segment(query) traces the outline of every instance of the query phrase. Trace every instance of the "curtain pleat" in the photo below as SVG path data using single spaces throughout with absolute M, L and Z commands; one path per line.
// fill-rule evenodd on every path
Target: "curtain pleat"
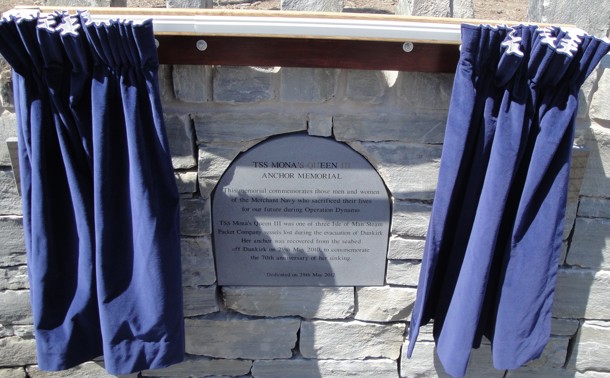
M 127 374 L 135 371 L 164 367 L 182 360 L 184 354 L 178 196 L 163 121 L 157 81 L 158 64 L 151 21 L 139 24 L 115 20 L 101 24 L 91 23 L 85 11 L 74 15 L 59 13 L 19 17 L 12 16 L 0 22 L 0 52 L 13 67 L 15 102 L 18 130 L 24 224 L 32 306 L 39 366 L 45 370 L 62 370 L 103 355 L 106 368 L 112 374 Z
M 439 358 L 447 372 L 454 376 L 464 376 L 472 347 L 478 348 L 484 335 L 492 342 L 494 366 L 498 369 L 514 369 L 541 355 L 550 335 L 551 310 L 563 230 L 571 149 L 580 87 L 610 47 L 607 43 L 577 30 L 534 26 L 499 27 L 463 25 L 461 54 L 456 73 L 442 155 L 439 176 L 421 269 L 417 296 L 410 327 L 408 356 L 412 353 L 420 327 L 433 320 L 433 332 Z

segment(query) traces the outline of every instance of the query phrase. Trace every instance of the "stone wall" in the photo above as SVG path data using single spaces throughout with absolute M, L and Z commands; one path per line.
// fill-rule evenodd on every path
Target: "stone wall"
M 160 84 L 176 179 L 181 193 L 181 218 L 183 270 L 188 359 L 183 363 L 166 369 L 133 374 L 148 377 L 222 376 L 241 377 L 343 377 L 347 376 L 408 377 L 446 377 L 436 357 L 430 330 L 424 327 L 411 361 L 404 358 L 405 333 L 414 299 L 422 252 L 436 180 L 453 77 L 447 74 L 261 67 L 201 66 L 161 66 Z M 272 135 L 305 132 L 346 143 L 369 160 L 382 177 L 393 198 L 393 216 L 385 286 L 377 287 L 316 288 L 312 287 L 219 287 L 216 283 L 211 235 L 210 194 L 223 172 L 238 154 Z M 610 262 L 610 178 L 610 111 L 606 105 L 610 86 L 610 60 L 605 60 L 583 88 L 578 124 L 575 156 L 563 257 L 559 274 L 551 340 L 541 358 L 514 372 L 497 371 L 492 368 L 490 346 L 486 344 L 472 354 L 468 377 L 610 377 Z M 63 373 L 45 373 L 37 369 L 32 331 L 20 204 L 5 144 L 0 142 L 0 377 L 106 376 L 99 363 L 88 363 Z M 0 141 L 15 135 L 16 130 L 8 67 L 0 66 Z M 610 8 L 599 7 L 606 19 Z

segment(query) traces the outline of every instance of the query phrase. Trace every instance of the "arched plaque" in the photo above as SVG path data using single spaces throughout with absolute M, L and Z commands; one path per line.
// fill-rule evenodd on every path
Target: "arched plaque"
M 366 159 L 346 145 L 327 138 L 298 134 L 278 137 L 262 142 L 236 158 L 217 184 L 212 199 L 213 235 L 218 281 L 219 285 L 303 286 L 367 286 L 384 284 L 390 217 L 390 200 L 384 184 L 379 175 Z

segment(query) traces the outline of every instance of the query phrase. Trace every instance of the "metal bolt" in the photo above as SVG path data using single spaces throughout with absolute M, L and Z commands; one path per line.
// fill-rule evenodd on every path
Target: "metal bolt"
M 205 51 L 207 49 L 208 45 L 206 41 L 204 40 L 198 40 L 196 43 L 196 48 L 200 51 Z
M 412 42 L 404 42 L 403 45 L 403 51 L 407 52 L 407 53 L 412 51 L 414 47 L 414 46 Z

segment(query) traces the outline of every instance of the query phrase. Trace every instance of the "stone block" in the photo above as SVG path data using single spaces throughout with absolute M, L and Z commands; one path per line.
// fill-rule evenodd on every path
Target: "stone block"
M 307 127 L 308 134 L 314 136 L 329 137 L 333 135 L 333 118 L 330 116 L 321 115 L 317 114 L 310 114 L 308 117 L 308 129 Z
M 9 324 L 4 325 L 0 324 L 0 338 L 9 337 L 15 336 L 24 339 L 34 339 L 34 330 L 33 325 L 13 325 L 15 324 L 7 325 Z
M 357 320 L 379 322 L 385 322 L 406 321 L 410 316 L 415 301 L 416 293 L 416 289 L 384 286 L 385 287 L 363 287 L 357 288 L 356 293 L 358 306 L 357 311 L 354 317 Z
M 370 70 L 348 70 L 347 75 L 346 99 L 351 101 L 373 103 L 380 103 L 387 87 L 387 83 L 383 72 Z
M 301 321 L 297 318 L 250 319 L 239 315 L 219 314 L 193 319 L 185 319 L 186 333 L 186 351 L 191 354 L 230 359 L 264 359 L 287 358 L 292 357 L 292 350 L 296 344 L 298 331 Z
M 195 126 L 198 142 L 243 142 L 260 140 L 274 135 L 301 131 L 305 131 L 307 127 L 306 122 L 305 115 L 284 114 L 280 111 L 275 111 L 247 112 L 244 110 L 236 110 L 228 113 L 219 113 L 199 114 L 194 117 Z
M 0 105 L 6 108 L 10 107 L 14 107 L 13 89 L 12 80 L 12 68 L 4 58 L 0 56 Z M 5 139 L 0 139 L 1 142 Z
M 610 354 L 610 345 L 607 340 L 610 340 L 610 322 L 604 321 L 590 321 L 586 320 L 582 325 L 575 342 L 567 367 L 576 369 L 577 371 L 584 372 L 589 370 L 610 372 L 610 361 L 607 356 Z
M 590 268 L 610 269 L 610 219 L 597 219 L 577 218 L 571 244 L 566 261 L 568 265 Z
M 194 194 L 197 190 L 197 172 L 190 171 L 186 172 L 178 172 L 174 172 L 174 173 L 179 193 L 184 194 Z
M 553 318 L 551 324 L 551 336 L 566 336 L 571 337 L 575 335 L 580 325 L 579 321 L 575 319 L 561 319 Z
M 405 325 L 400 323 L 390 324 L 377 324 L 358 321 L 330 321 L 316 320 L 314 321 L 303 321 L 300 333 L 300 351 L 304 358 L 333 359 L 341 360 L 375 358 L 388 358 L 394 360 L 399 358 Z
M 603 121 L 610 121 L 610 111 L 606 105 L 604 104 L 606 99 L 610 96 L 610 56 L 604 57 L 600 63 L 599 70 L 600 75 L 597 84 L 597 89 L 593 92 L 590 105 L 589 114 L 592 119 Z M 591 75 L 594 76 L 595 72 Z
M 123 7 L 127 7 L 127 0 L 46 0 L 46 6 L 59 7 L 57 6 L 66 7 Z
M 229 145 L 203 145 L 199 146 L 199 154 L 198 173 L 200 193 L 202 197 L 207 198 L 210 196 L 218 181 L 233 160 L 241 151 L 242 147 L 236 143 Z
M 518 369 L 512 370 L 507 371 L 505 378 L 578 378 L 585 378 L 572 370 L 561 368 L 538 368 L 525 366 Z M 588 378 L 593 378 L 594 376 L 587 375 Z
M 577 216 L 581 217 L 590 218 L 605 218 L 610 219 L 610 199 L 604 198 L 600 198 L 582 197 L 579 204 Z
M 566 361 L 570 339 L 569 337 L 551 337 L 548 342 L 539 358 L 526 364 L 527 367 L 534 368 L 562 368 Z
M 269 101 L 273 99 L 275 95 L 274 86 L 274 77 L 278 75 L 278 70 L 253 67 L 225 66 L 216 66 L 214 71 L 213 86 L 213 93 L 214 101 L 219 102 L 244 103 Z
M 189 317 L 209 314 L 220 311 L 217 300 L 217 288 L 214 284 L 210 286 L 190 287 L 183 287 L 184 309 L 184 316 Z
M 335 137 L 338 141 L 347 141 L 382 142 L 393 141 L 419 143 L 435 143 L 439 144 L 443 142 L 446 123 L 446 114 L 438 115 L 417 115 L 400 113 L 376 112 L 372 114 L 345 114 L 335 115 L 333 129 Z M 406 148 L 422 148 L 422 146 L 405 145 Z M 427 146 L 433 149 L 440 149 L 440 146 Z
M 448 110 L 452 91 L 454 76 L 453 74 L 426 73 L 416 72 L 401 72 L 397 82 L 398 94 L 400 98 L 404 100 L 404 105 L 406 109 L 414 109 L 419 112 L 426 111 L 442 111 L 446 112 Z M 426 1 L 426 3 L 435 3 L 432 1 Z
M 22 209 L 21 198 L 17 189 L 17 185 L 11 168 L 6 168 L 0 167 L 0 215 L 22 215 Z
M 184 236 L 199 236 L 206 235 L 211 233 L 211 224 L 210 201 L 199 197 L 193 198 L 180 198 L 180 212 L 181 234 Z
M 530 0 L 529 3 L 527 19 L 532 21 L 541 22 L 550 22 L 575 25 L 593 35 L 604 37 L 608 28 L 608 20 L 607 13 L 601 10 L 609 4 L 606 2 L 601 2 L 594 5 L 586 0 L 564 1 Z
M 29 293 L 29 290 L 7 290 L 0 292 L 0 324 L 32 324 L 32 317 Z
M 431 212 L 431 205 L 404 201 L 394 201 L 392 223 L 392 234 L 408 237 L 425 238 L 428 228 Z
M 34 339 L 26 339 L 16 336 L 0 338 L 0 366 L 9 367 L 31 365 L 36 364 L 36 352 Z
M 281 77 L 280 94 L 281 101 L 288 102 L 315 103 L 323 103 L 333 98 L 336 93 L 336 88 L 337 76 L 339 71 L 335 69 L 313 68 L 297 68 L 285 67 L 280 70 Z
M 559 269 L 557 277 L 556 289 L 552 313 L 554 317 L 577 319 L 581 318 L 594 319 L 610 319 L 610 296 L 607 295 L 610 290 L 610 272 L 606 271 L 598 271 L 587 269 Z
M 352 147 L 365 156 L 377 170 L 395 199 L 433 200 L 438 179 L 438 174 L 440 163 L 441 147 L 429 145 L 386 142 L 388 143 L 351 143 Z
M 321 319 L 343 319 L 352 315 L 354 311 L 354 289 L 350 287 L 337 288 L 307 287 L 223 287 L 222 293 L 226 307 L 234 311 L 247 315 L 272 317 L 289 316 L 298 316 L 308 319 L 316 318 Z
M 18 266 L 11 266 L 4 268 L 0 268 L 0 290 L 20 290 L 29 288 L 28 274 L 27 270 L 27 266 L 23 265 Z
M 173 67 L 170 65 L 160 65 L 158 71 L 159 91 L 162 102 L 169 102 L 174 100 L 173 79 Z
M 166 0 L 166 7 L 169 8 L 213 8 L 213 0 Z
M 210 100 L 212 88 L 210 67 L 201 65 L 178 65 L 173 67 L 172 76 L 174 91 L 174 95 L 179 101 L 195 103 L 204 103 Z
M 259 378 L 282 378 L 286 377 L 297 378 L 323 377 L 328 378 L 361 377 L 378 377 L 389 378 L 398 376 L 397 366 L 396 361 L 388 359 L 358 360 L 317 360 L 297 358 L 285 360 L 259 360 L 254 362 L 252 369 L 252 376 Z
M 22 265 L 26 263 L 25 247 L 23 226 L 21 217 L 15 216 L 0 216 L 0 245 L 3 245 L 0 249 L 0 267 Z
M 193 137 L 191 126 L 191 121 L 188 115 L 171 115 L 166 113 L 164 118 L 166 130 L 169 142 L 170 151 L 173 165 L 175 169 L 187 169 L 194 168 L 196 164 Z
M 15 114 L 7 111 L 3 111 L 0 115 L 0 166 L 11 167 L 11 161 L 6 143 L 6 139 L 13 137 L 17 137 L 17 123 Z M 2 89 L 0 86 L 0 92 Z
M 24 368 L 0 368 L 0 377 L 7 378 L 27 378 L 26 372 Z
M 396 7 L 396 14 L 399 15 L 437 17 L 474 18 L 474 2 L 471 0 L 455 0 L 451 1 L 447 0 L 398 0 Z
M 579 142 L 584 144 L 590 151 L 587 167 L 580 194 L 586 197 L 607 197 L 610 192 L 610 180 L 606 173 L 610 171 L 610 130 L 593 122 L 590 127 L 584 130 Z
M 252 366 L 252 360 L 240 360 L 218 359 L 196 356 L 187 356 L 184 362 L 172 366 L 168 368 L 144 371 L 140 374 L 144 377 L 173 378 L 180 378 L 192 376 L 196 374 L 196 376 L 228 376 L 233 377 L 245 375 L 249 373 Z
M 416 287 L 418 283 L 421 261 L 388 260 L 386 276 L 386 283 L 392 285 L 396 285 Z
M 423 253 L 425 245 L 425 240 L 419 239 L 407 239 L 395 236 L 391 236 L 389 242 L 388 259 L 397 260 L 421 260 L 423 256 Z
M 283 11 L 302 11 L 325 12 L 341 12 L 343 8 L 344 2 L 343 0 L 280 0 L 280 9 Z
M 38 366 L 31 366 L 25 367 L 29 377 L 34 378 L 68 378 L 72 377 L 87 378 L 137 378 L 139 374 L 135 373 L 133 374 L 116 376 L 108 373 L 105 369 L 102 362 L 92 362 L 83 363 L 72 368 L 60 371 L 44 371 L 39 369 Z
M 181 238 L 182 265 L 183 285 L 186 287 L 194 287 L 211 285 L 216 282 L 215 266 L 211 238 L 209 237 L 187 238 Z

